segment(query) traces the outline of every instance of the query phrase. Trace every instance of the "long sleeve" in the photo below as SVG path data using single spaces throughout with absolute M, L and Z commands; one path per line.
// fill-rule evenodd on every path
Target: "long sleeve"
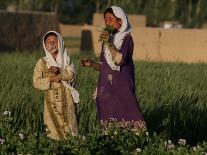
M 33 86 L 38 89 L 43 90 L 48 90 L 50 87 L 50 81 L 49 77 L 44 78 L 43 75 L 43 64 L 42 59 L 39 59 L 35 67 L 33 75 Z
M 70 82 L 68 83 L 73 82 L 75 75 L 67 66 L 61 73 L 61 80 L 67 81 Z
M 120 66 L 123 65 L 129 61 L 129 59 L 133 58 L 132 57 L 134 45 L 133 40 L 131 36 L 132 35 L 129 35 L 125 37 L 120 50 L 119 51 L 118 50 L 114 59 L 115 63 Z

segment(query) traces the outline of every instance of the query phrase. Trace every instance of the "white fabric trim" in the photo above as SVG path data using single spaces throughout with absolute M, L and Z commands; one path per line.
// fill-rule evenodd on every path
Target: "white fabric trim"
M 70 60 L 70 58 L 68 54 L 67 55 L 67 51 L 64 46 L 64 42 L 62 36 L 58 33 L 55 31 L 49 31 L 44 35 L 43 40 L 43 48 L 45 52 L 46 56 L 44 58 L 47 63 L 48 68 L 50 68 L 52 66 L 58 67 L 64 69 L 68 69 L 75 74 L 76 74 L 75 68 L 73 63 Z M 52 55 L 48 52 L 45 46 L 44 40 L 45 36 L 49 33 L 53 33 L 57 35 L 58 43 L 58 52 L 56 62 Z M 79 94 L 77 90 L 73 87 L 72 88 L 71 84 L 66 81 L 62 81 L 64 80 L 60 81 L 63 83 L 64 87 L 68 88 L 70 91 L 73 99 L 75 103 L 79 103 L 80 99 L 79 98 Z
M 119 30 L 113 37 L 113 43 L 117 49 L 118 50 L 120 50 L 121 46 L 122 46 L 123 40 L 126 34 L 132 33 L 131 32 L 131 27 L 128 21 L 128 17 L 127 16 L 121 8 L 116 6 L 113 6 L 111 7 L 114 13 L 117 18 L 121 19 L 122 23 L 122 24 Z M 110 52 L 108 47 L 105 44 L 104 49 L 104 55 L 107 62 L 112 70 L 115 70 L 120 71 L 120 66 L 115 65 L 115 63 L 113 59 L 112 58 L 111 52 Z

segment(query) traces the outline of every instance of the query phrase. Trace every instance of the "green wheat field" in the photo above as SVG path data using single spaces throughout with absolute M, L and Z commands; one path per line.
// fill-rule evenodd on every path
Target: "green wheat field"
M 77 85 L 80 95 L 80 99 L 78 115 L 79 121 L 79 130 L 80 136 L 74 138 L 70 136 L 67 140 L 61 141 L 56 141 L 48 139 L 44 134 L 43 118 L 43 92 L 33 88 L 32 82 L 33 70 L 38 59 L 43 56 L 43 52 L 37 51 L 32 53 L 18 52 L 0 53 L 0 114 L 0 145 L 0 154 L 14 153 L 15 154 L 108 154 L 202 154 L 206 154 L 207 148 L 207 64 L 197 63 L 199 64 L 186 64 L 178 62 L 174 63 L 149 62 L 141 61 L 135 62 L 136 90 L 137 98 L 146 120 L 148 128 L 149 136 L 143 137 L 138 137 L 125 134 L 117 136 L 105 136 L 98 134 L 97 130 L 99 126 L 96 117 L 96 102 L 91 98 L 96 86 L 98 73 L 91 69 L 82 68 L 79 64 L 82 57 L 92 57 L 99 61 L 94 55 L 90 53 L 82 52 L 78 55 L 72 55 L 72 59 L 75 64 L 78 75 L 77 81 Z M 186 144 L 177 143 L 180 138 L 186 140 Z M 2 114 L 6 111 L 11 112 L 11 116 L 6 116 Z M 19 138 L 21 132 L 25 136 Z M 169 148 L 170 144 L 174 144 L 172 148 Z

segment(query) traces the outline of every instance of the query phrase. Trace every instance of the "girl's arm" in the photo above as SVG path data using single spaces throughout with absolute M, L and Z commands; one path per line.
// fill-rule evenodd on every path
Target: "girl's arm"
M 116 49 L 116 47 L 111 43 L 110 42 L 108 47 L 111 53 L 113 59 L 115 63 L 115 64 L 120 66 L 126 63 L 129 59 L 130 58 L 132 57 L 134 44 L 133 43 L 132 37 L 129 35 L 130 36 L 126 36 L 123 42 L 120 50 Z
M 68 81 L 69 83 L 73 82 L 73 81 L 75 77 L 75 73 L 73 73 L 69 67 L 64 68 L 66 69 L 61 70 L 59 75 L 60 79 L 64 81 Z
M 93 62 L 91 66 L 93 69 L 100 71 L 101 69 L 101 65 L 102 64 Z
M 112 58 L 117 66 L 118 65 L 119 65 L 121 61 L 122 57 L 122 53 L 118 50 L 116 48 L 113 44 L 110 43 L 108 47 L 110 52 L 111 52 Z
M 87 58 L 83 58 L 81 61 L 81 66 L 93 68 L 94 69 L 100 71 L 101 67 L 101 64 L 99 63 L 93 62 L 91 59 Z
M 43 63 L 41 58 L 37 63 L 34 70 L 33 77 L 33 86 L 38 89 L 43 90 L 48 90 L 50 87 L 51 82 L 50 81 L 50 77 L 44 78 L 43 77 Z

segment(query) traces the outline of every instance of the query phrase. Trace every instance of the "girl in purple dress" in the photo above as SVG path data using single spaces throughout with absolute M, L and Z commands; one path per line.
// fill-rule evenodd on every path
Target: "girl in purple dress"
M 112 35 L 107 31 L 103 31 L 100 37 L 103 42 L 100 58 L 100 63 L 96 63 L 89 58 L 85 58 L 81 60 L 81 65 L 86 67 L 90 67 L 100 71 L 97 87 L 96 99 L 98 116 L 99 121 L 105 123 L 110 122 L 114 120 L 119 123 L 122 122 L 121 124 L 127 124 L 133 125 L 133 129 L 146 129 L 144 118 L 136 98 L 135 91 L 135 79 L 133 59 L 132 58 L 134 46 L 133 40 L 131 34 L 131 27 L 128 21 L 127 16 L 121 8 L 116 6 L 113 6 L 107 9 L 106 9 L 104 13 L 105 25 L 112 27 L 114 31 Z

